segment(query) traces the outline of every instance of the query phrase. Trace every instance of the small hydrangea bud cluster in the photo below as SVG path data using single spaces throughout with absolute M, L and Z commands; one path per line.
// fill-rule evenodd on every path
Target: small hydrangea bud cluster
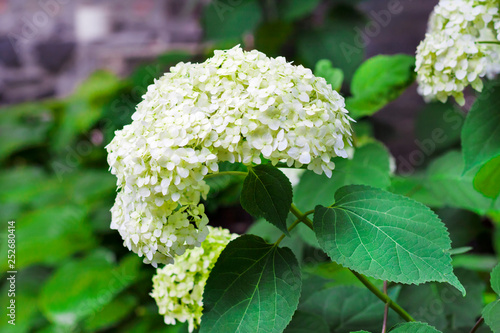
M 500 72 L 500 46 L 493 44 L 480 42 L 496 42 L 500 40 L 500 17 L 499 12 L 500 0 L 441 0 L 435 8 L 430 18 L 428 33 L 417 49 L 416 61 L 417 81 L 419 85 L 418 91 L 428 101 L 436 99 L 445 102 L 450 95 L 461 105 L 465 103 L 463 91 L 469 84 L 478 91 L 482 91 L 483 83 L 481 78 L 485 76 L 491 78 Z
M 175 324 L 176 321 L 189 323 L 189 331 L 192 332 L 200 323 L 203 308 L 202 297 L 205 285 L 211 270 L 220 254 L 229 242 L 238 236 L 236 234 L 232 234 L 226 229 L 208 227 L 210 231 L 206 240 L 202 242 L 201 247 L 187 250 L 184 254 L 177 258 L 174 264 L 165 266 L 164 268 L 157 270 L 157 274 L 153 278 L 153 290 L 151 295 L 155 300 L 158 306 L 160 314 L 164 316 L 164 320 L 166 324 Z
M 209 188 L 203 176 L 218 171 L 218 163 L 223 161 L 260 164 L 262 156 L 274 164 L 281 162 L 298 168 L 306 164 L 308 169 L 331 176 L 335 165 L 331 160 L 335 156 L 348 157 L 344 146 L 351 143 L 351 120 L 345 107 L 344 99 L 322 78 L 315 77 L 309 69 L 287 63 L 283 57 L 269 58 L 257 51 L 245 52 L 238 46 L 226 51 L 215 51 L 215 56 L 200 64 L 180 63 L 149 87 L 132 118 L 133 122 L 115 133 L 115 137 L 107 147 L 111 172 L 117 176 L 118 194 L 112 210 L 112 228 L 119 231 L 127 247 L 145 258 L 145 263 L 170 263 L 176 255 L 181 255 L 186 249 L 198 246 L 206 237 L 208 220 L 200 200 L 208 194 Z

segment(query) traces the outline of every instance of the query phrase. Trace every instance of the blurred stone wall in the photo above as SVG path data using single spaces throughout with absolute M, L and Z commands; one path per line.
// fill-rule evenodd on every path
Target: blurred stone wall
M 190 49 L 198 45 L 202 33 L 198 20 L 201 0 L 111 0 L 100 1 L 77 0 L 0 0 L 0 103 L 12 103 L 52 96 L 63 96 L 71 92 L 80 81 L 97 68 L 107 68 L 120 75 L 126 75 L 135 63 L 150 59 L 162 52 L 171 48 Z

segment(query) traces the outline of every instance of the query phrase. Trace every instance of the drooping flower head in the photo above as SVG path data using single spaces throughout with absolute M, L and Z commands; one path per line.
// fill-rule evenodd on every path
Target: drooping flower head
M 500 47 L 492 43 L 483 42 L 498 42 L 500 38 L 500 19 L 499 10 L 500 0 L 440 0 L 430 17 L 428 31 L 425 38 L 417 48 L 416 65 L 418 88 L 419 93 L 428 101 L 436 99 L 445 102 L 449 96 L 453 96 L 460 105 L 465 104 L 463 91 L 469 84 L 478 91 L 482 91 L 483 83 L 481 79 L 486 76 L 490 78 L 500 73 Z
M 175 263 L 157 270 L 157 274 L 153 278 L 153 290 L 151 295 L 155 300 L 158 306 L 160 314 L 164 316 L 164 320 L 166 324 L 175 324 L 176 321 L 183 322 L 188 322 L 190 332 L 199 325 L 202 314 L 203 306 L 202 299 L 203 291 L 210 272 L 221 253 L 229 241 L 237 237 L 237 234 L 232 234 L 226 229 L 209 227 L 209 232 L 208 237 L 202 242 L 201 247 L 190 249 L 176 259 Z
M 149 87 L 132 118 L 133 122 L 115 133 L 115 137 L 107 147 L 111 172 L 117 176 L 118 194 L 112 210 L 111 228 L 119 230 L 127 247 L 145 258 L 145 263 L 171 263 L 175 255 L 181 255 L 186 249 L 198 246 L 206 238 L 208 220 L 200 200 L 208 194 L 209 188 L 203 179 L 206 174 L 218 172 L 218 163 L 223 161 L 260 164 L 262 156 L 274 164 L 282 162 L 299 167 L 306 164 L 308 169 L 330 176 L 335 166 L 331 159 L 336 156 L 346 157 L 345 144 L 350 144 L 351 136 L 350 119 L 343 98 L 322 78 L 315 77 L 309 69 L 287 63 L 283 57 L 269 58 L 257 51 L 245 52 L 239 46 L 226 51 L 216 51 L 213 57 L 200 64 L 180 63 Z

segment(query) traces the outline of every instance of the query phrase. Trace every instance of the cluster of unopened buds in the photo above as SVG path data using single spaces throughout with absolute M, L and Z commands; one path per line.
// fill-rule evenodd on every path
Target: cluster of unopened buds
M 208 234 L 208 221 L 202 201 L 210 190 L 203 178 L 208 174 L 218 172 L 218 163 L 223 161 L 243 163 L 247 165 L 260 164 L 263 157 L 274 164 L 285 163 L 291 167 L 306 167 L 317 173 L 331 175 L 335 165 L 331 158 L 338 156 L 347 157 L 346 149 L 351 143 L 351 120 L 345 107 L 344 98 L 331 88 L 323 78 L 315 77 L 309 69 L 289 63 L 282 57 L 270 58 L 257 51 L 245 52 L 238 46 L 226 51 L 215 51 L 215 56 L 200 64 L 180 63 L 150 86 L 132 117 L 133 122 L 117 132 L 107 148 L 111 172 L 116 175 L 119 190 L 112 211 L 112 228 L 118 230 L 128 248 L 154 265 L 172 263 L 175 256 L 182 255 L 186 250 L 200 245 Z
M 481 91 L 483 87 L 482 77 L 492 78 L 500 72 L 500 16 L 499 12 L 500 0 L 441 0 L 431 15 L 428 31 L 425 38 L 417 49 L 416 64 L 418 91 L 428 101 L 436 99 L 444 102 L 452 95 L 461 106 L 465 103 L 463 91 L 470 84 L 476 91 Z

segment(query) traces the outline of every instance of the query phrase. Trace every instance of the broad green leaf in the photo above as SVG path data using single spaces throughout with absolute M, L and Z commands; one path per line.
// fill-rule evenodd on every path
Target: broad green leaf
M 438 152 L 458 144 L 462 127 L 465 120 L 465 114 L 450 103 L 445 104 L 439 102 L 429 104 L 421 111 L 418 114 L 415 124 L 415 129 L 416 143 L 421 151 L 428 157 Z
M 115 176 L 105 170 L 91 169 L 87 169 L 84 171 L 76 173 L 66 178 L 71 181 L 71 191 L 73 194 L 73 200 L 79 204 L 87 204 L 102 200 L 103 198 L 116 195 L 116 180 Z
M 362 327 L 369 330 L 376 331 L 380 329 L 384 311 L 384 303 L 379 300 L 374 294 L 364 287 L 344 286 L 337 286 L 328 289 L 320 290 L 312 294 L 307 301 L 299 305 L 299 310 L 320 315 L 327 323 L 331 332 L 340 333 L 347 333 Z M 394 312 L 390 312 L 389 322 L 391 325 L 396 323 L 399 319 Z M 393 297 L 398 294 L 396 288 L 389 290 L 390 297 Z
M 219 0 L 212 2 L 204 8 L 203 17 L 203 25 L 206 39 L 213 40 L 235 39 L 240 38 L 246 33 L 252 32 L 257 26 L 262 19 L 262 14 L 258 1 L 252 0 L 233 1 L 227 0 Z
M 51 146 L 58 152 L 69 154 L 68 151 L 63 150 L 70 146 L 78 135 L 87 132 L 102 116 L 105 110 L 106 105 L 124 85 L 115 74 L 107 71 L 100 70 L 91 74 L 77 89 L 73 95 L 66 99 L 65 104 L 65 108 L 62 113 L 59 125 L 51 137 Z
M 317 76 L 323 77 L 327 82 L 327 83 L 331 85 L 333 90 L 340 91 L 343 82 L 344 76 L 343 71 L 338 68 L 334 68 L 331 62 L 326 59 L 322 59 L 316 63 L 314 73 Z
M 46 139 L 49 131 L 53 125 L 53 117 L 52 110 L 47 107 L 47 103 L 24 103 L 22 104 L 10 106 L 0 109 L 0 162 L 16 151 L 45 144 Z
M 297 261 L 292 252 L 287 248 L 282 248 L 266 243 L 262 238 L 251 235 L 243 235 L 229 243 L 218 259 L 208 279 L 204 290 L 203 299 L 204 308 L 201 323 L 200 333 L 215 332 L 220 333 L 231 332 L 277 332 L 282 332 L 291 320 L 297 307 L 301 290 L 301 275 Z
M 475 167 L 481 165 L 500 154 L 500 114 L 499 110 L 500 104 L 500 81 L 492 81 L 487 83 L 482 93 L 475 102 L 467 116 L 462 131 L 462 137 L 463 156 L 465 163 L 464 172 L 468 171 Z
M 105 305 L 102 309 L 86 319 L 84 321 L 83 325 L 87 331 L 93 332 L 99 330 L 108 329 L 117 325 L 121 321 L 125 319 L 133 310 L 136 306 L 137 300 L 135 296 L 128 294 L 119 296 L 109 303 Z
M 423 186 L 427 188 L 435 196 L 441 199 L 448 206 L 467 209 L 482 215 L 491 209 L 492 205 L 492 200 L 484 196 L 476 191 L 473 186 L 473 180 L 475 169 L 463 174 L 463 162 L 461 154 L 455 151 L 452 151 L 435 160 L 429 167 L 427 171 L 427 180 L 423 181 Z
M 425 323 L 419 322 L 409 322 L 411 323 L 406 323 L 398 325 L 389 331 L 391 333 L 441 333 L 433 327 Z
M 335 8 L 333 13 L 326 17 L 322 26 L 310 28 L 302 29 L 297 37 L 297 55 L 306 67 L 313 68 L 318 61 L 322 59 L 327 59 L 331 61 L 334 67 L 343 69 L 345 80 L 350 82 L 355 70 L 363 62 L 365 51 L 365 46 L 355 28 L 365 23 L 365 17 L 359 12 L 355 10 L 350 6 L 340 6 Z
M 351 116 L 355 118 L 370 115 L 378 111 L 387 104 L 401 95 L 413 82 L 415 78 L 415 57 L 401 54 L 395 55 L 379 55 L 367 60 L 358 68 L 353 77 L 351 85 L 351 94 L 354 95 L 346 100 L 346 107 L 350 112 Z
M 306 171 L 302 177 L 295 191 L 294 201 L 298 208 L 304 211 L 312 209 L 317 205 L 322 205 L 326 206 L 333 203 L 335 191 L 342 186 L 354 184 L 370 185 L 375 187 L 386 188 L 390 185 L 390 156 L 388 151 L 381 143 L 371 143 L 356 149 L 352 160 L 340 158 L 334 159 L 336 165 L 331 178 L 324 175 L 318 175 L 311 171 Z
M 430 281 L 448 282 L 465 294 L 465 290 L 454 274 L 449 253 L 451 244 L 446 227 L 429 208 L 413 200 L 378 189 L 359 185 L 351 185 L 339 189 L 335 195 L 335 204 L 329 207 L 317 206 L 314 218 L 314 229 L 320 245 L 333 261 L 358 272 L 378 279 L 410 284 L 418 284 Z
M 483 310 L 482 314 L 484 318 L 487 325 L 492 329 L 494 333 L 500 332 L 500 299 L 497 300 L 487 305 Z M 492 270 L 491 274 L 490 283 L 493 290 L 500 296 L 500 265 L 498 265 Z
M 293 316 L 292 320 L 283 333 L 312 333 L 310 332 L 319 333 L 330 333 L 329 328 L 325 320 L 321 316 L 311 313 L 309 313 L 298 310 Z
M 500 331 L 500 299 L 489 304 L 483 309 L 482 314 L 484 318 L 485 322 L 491 329 L 494 333 L 499 333 Z
M 249 213 L 256 217 L 263 217 L 278 228 L 287 235 L 289 235 L 287 228 L 286 222 L 289 210 L 292 203 L 292 187 L 288 178 L 278 169 L 270 165 L 263 165 L 265 164 L 249 168 L 247 177 L 245 179 L 240 199 L 242 207 Z
M 483 254 L 464 254 L 458 255 L 453 256 L 453 266 L 456 268 L 462 268 L 474 271 L 483 272 L 490 272 L 495 266 L 498 262 L 497 257 L 493 255 Z
M 415 173 L 417 174 L 392 176 L 391 186 L 388 190 L 393 193 L 405 196 L 422 203 L 430 207 L 437 208 L 443 207 L 445 205 L 444 201 L 445 199 L 429 190 L 424 184 L 427 182 L 427 178 L 425 174 Z
M 53 322 L 63 325 L 72 325 L 84 318 L 98 311 L 114 299 L 117 294 L 136 280 L 139 273 L 140 261 L 136 256 L 126 257 L 119 266 L 112 263 L 107 253 L 101 251 L 92 254 L 81 260 L 69 262 L 56 271 L 43 287 L 40 298 L 40 304 L 45 315 Z
M 285 0 L 280 2 L 277 6 L 279 13 L 280 17 L 285 20 L 289 21 L 293 21 L 301 18 L 311 13 L 318 5 L 322 1 L 318 0 L 311 0 L 307 1 L 299 0 Z
M 72 205 L 64 205 L 60 206 L 49 207 L 26 214 L 19 218 L 16 222 L 16 268 L 19 269 L 35 263 L 40 264 L 54 265 L 58 263 L 63 259 L 79 251 L 88 249 L 94 245 L 95 240 L 91 233 L 91 229 L 85 220 L 86 212 L 80 207 Z M 7 256 L 7 243 L 2 241 L 0 253 L 5 257 Z M 7 263 L 5 260 L 0 267 L 5 270 Z
M 477 173 L 474 178 L 474 188 L 487 197 L 495 199 L 499 196 L 500 192 L 500 155 L 485 163 Z
M 492 270 L 491 275 L 490 281 L 492 289 L 500 296 L 500 264 L 499 264 Z
M 403 286 L 397 301 L 400 305 L 418 321 L 426 322 L 440 330 L 451 329 L 455 329 L 465 327 L 471 328 L 475 323 L 478 315 L 481 311 L 483 302 L 483 293 L 485 290 L 485 283 L 477 273 L 460 269 L 455 272 L 467 291 L 466 297 L 464 297 L 454 288 L 447 284 L 431 283 L 417 286 L 413 285 Z

